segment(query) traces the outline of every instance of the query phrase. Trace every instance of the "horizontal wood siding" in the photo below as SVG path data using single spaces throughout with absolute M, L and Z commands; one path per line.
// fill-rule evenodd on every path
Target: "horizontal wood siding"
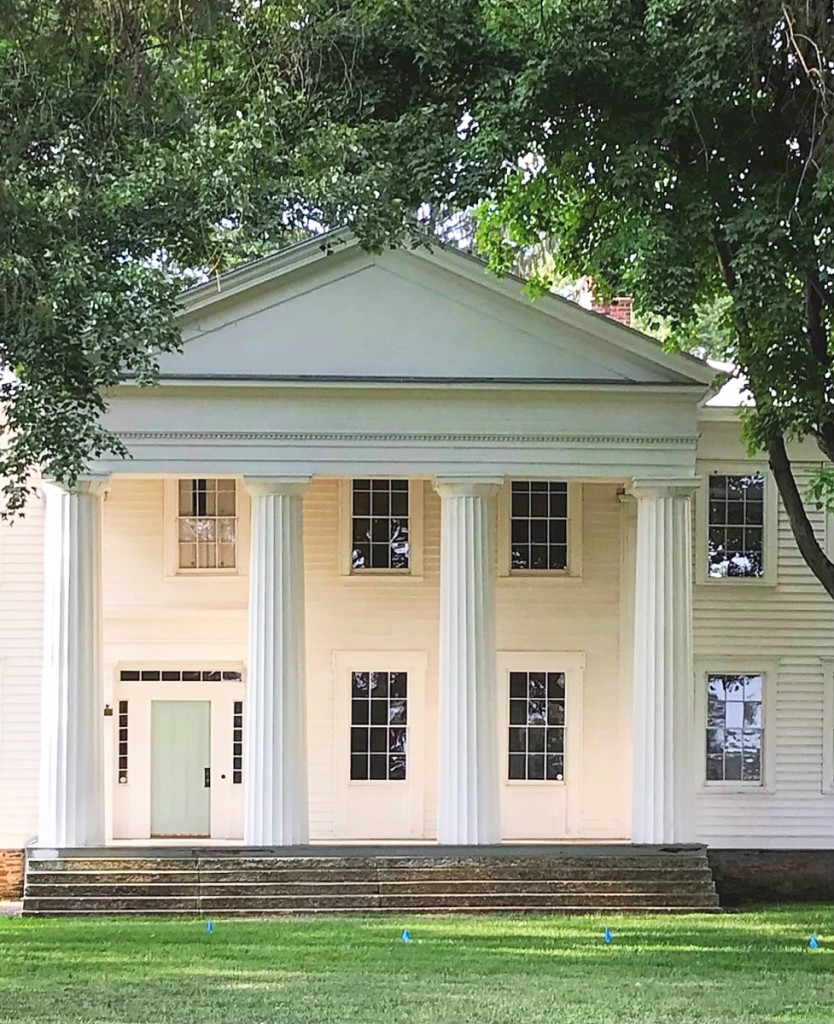
M 777 663 L 776 714 L 771 716 L 764 743 L 775 744 L 772 791 L 720 792 L 700 786 L 696 803 L 699 840 L 718 846 L 743 847 L 785 847 L 828 846 L 834 844 L 834 794 L 823 792 L 822 767 L 824 685 L 821 659 L 834 657 L 834 604 L 807 568 L 796 547 L 786 514 L 780 503 L 778 518 L 778 579 L 776 587 L 709 584 L 696 587 L 694 602 L 695 654 L 707 664 L 711 658 L 731 657 L 749 661 L 752 670 L 763 660 Z M 813 466 L 797 462 L 794 466 L 801 492 L 805 491 Z M 703 778 L 703 733 L 700 722 L 696 726 L 699 780 Z M 824 513 L 808 511 L 819 538 L 825 535 Z
M 43 623 L 43 502 L 37 495 L 30 500 L 25 517 L 13 523 L 0 523 L 0 847 L 21 847 L 35 836 L 37 829 L 38 778 L 40 739 L 39 734 Z

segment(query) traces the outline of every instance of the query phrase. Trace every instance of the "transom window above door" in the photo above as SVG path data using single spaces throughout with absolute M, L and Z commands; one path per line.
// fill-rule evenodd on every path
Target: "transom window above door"
M 569 523 L 568 500 L 568 486 L 567 482 L 543 481 L 513 481 L 511 485 L 510 506 L 510 571 L 565 571 L 568 567 L 568 535 Z
M 405 479 L 354 479 L 351 488 L 351 571 L 359 573 L 370 570 L 408 570 L 410 566 L 410 530 L 409 481 Z
M 212 570 L 235 569 L 237 562 L 237 494 L 235 479 L 196 478 L 178 480 L 178 565 L 181 570 Z
M 367 671 L 353 671 L 351 677 L 350 780 L 355 781 L 386 780 L 405 781 L 407 773 L 408 687 L 407 672 Z

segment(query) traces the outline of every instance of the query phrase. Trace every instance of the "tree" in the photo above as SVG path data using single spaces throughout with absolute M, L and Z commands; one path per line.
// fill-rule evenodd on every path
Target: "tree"
M 276 33 L 296 5 L 271 4 L 258 24 L 245 24 L 245 4 L 225 0 L 0 0 L 0 400 L 7 429 L 0 457 L 6 515 L 21 509 L 35 470 L 72 482 L 93 456 L 124 449 L 100 424 L 108 390 L 128 373 L 145 383 L 154 379 L 156 354 L 179 345 L 175 297 L 194 274 L 210 274 L 296 233 L 303 213 L 291 198 L 296 169 L 282 159 L 303 122 L 297 96 L 284 91 L 282 67 L 272 58 L 270 82 L 250 79 L 262 69 L 263 29 Z
M 790 463 L 785 442 L 811 435 L 828 463 L 834 463 L 831 324 L 834 305 L 834 11 L 829 0 L 363 0 L 354 3 L 310 2 L 298 45 L 318 71 L 305 87 L 308 101 L 327 113 L 321 129 L 350 140 L 354 159 L 334 169 L 332 196 L 350 191 L 354 209 L 341 210 L 371 242 L 408 232 L 409 212 L 425 201 L 451 210 L 477 207 L 478 243 L 495 273 L 506 273 L 520 250 L 549 239 L 554 257 L 531 286 L 545 289 L 554 276 L 593 275 L 604 293 L 630 293 L 644 322 L 662 318 L 678 346 L 694 345 L 708 309 L 757 402 L 743 423 L 749 446 L 766 451 L 799 548 L 814 574 L 834 598 L 834 568 L 813 533 Z M 814 497 L 834 508 L 834 467 L 826 466 L 815 480 Z

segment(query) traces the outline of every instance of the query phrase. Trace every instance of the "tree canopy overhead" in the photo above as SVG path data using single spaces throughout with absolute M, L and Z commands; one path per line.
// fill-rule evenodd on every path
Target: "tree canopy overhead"
M 307 224 L 352 225 L 364 243 L 378 247 L 414 234 L 416 210 L 475 211 L 479 248 L 499 274 L 513 266 L 520 251 L 544 244 L 553 258 L 539 262 L 532 287 L 545 288 L 556 278 L 594 276 L 602 294 L 630 293 L 644 322 L 661 317 L 680 346 L 694 345 L 708 308 L 757 401 L 745 424 L 750 442 L 767 452 L 803 556 L 833 597 L 834 570 L 812 533 L 787 456 L 785 440 L 811 435 L 826 463 L 834 463 L 830 330 L 834 293 L 834 15 L 828 0 L 62 0 L 0 0 L 0 360 L 17 373 L 2 386 L 12 440 L 0 457 L 8 502 L 18 503 L 33 466 L 72 479 L 89 456 L 114 445 L 98 425 L 104 394 L 125 369 L 153 378 L 153 351 L 176 345 L 175 294 L 188 268 L 207 274 L 272 247 Z M 819 499 L 831 502 L 833 465 L 817 481 Z

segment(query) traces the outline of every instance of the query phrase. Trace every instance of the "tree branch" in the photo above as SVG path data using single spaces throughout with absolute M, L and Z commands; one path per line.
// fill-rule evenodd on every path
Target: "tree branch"
M 810 276 L 806 281 L 805 294 L 805 315 L 807 336 L 810 349 L 813 355 L 822 366 L 829 367 L 832 362 L 832 356 L 828 349 L 828 332 L 822 317 L 822 310 L 824 306 L 824 297 L 820 288 Z
M 779 436 L 768 444 L 769 465 L 772 471 L 799 550 L 812 572 L 830 596 L 834 599 L 834 563 L 827 557 L 814 533 L 795 480 L 783 437 Z

